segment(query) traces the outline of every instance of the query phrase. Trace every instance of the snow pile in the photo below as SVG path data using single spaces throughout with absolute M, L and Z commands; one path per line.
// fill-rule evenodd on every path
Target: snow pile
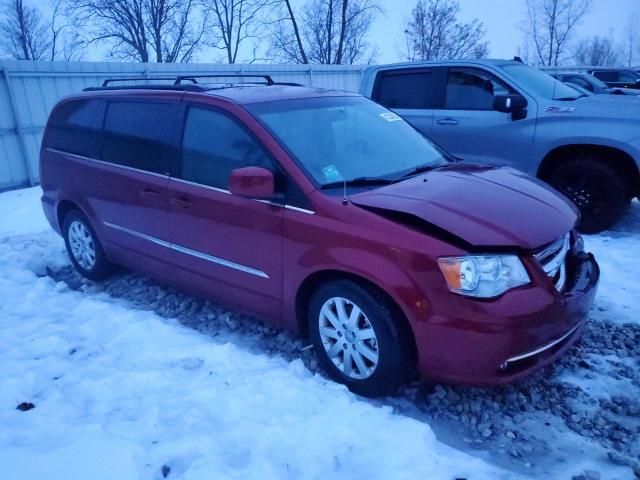
M 239 478 L 254 479 L 374 478 L 387 479 L 515 478 L 511 475 L 438 442 L 427 424 L 393 413 L 390 407 L 377 407 L 350 394 L 345 388 L 309 372 L 300 360 L 288 362 L 281 358 L 252 353 L 229 343 L 219 343 L 186 327 L 103 294 L 88 295 L 45 277 L 46 267 L 66 265 L 62 240 L 51 232 L 40 211 L 37 189 L 0 194 L 0 411 L 0 466 L 2 479 L 142 479 L 181 478 L 186 480 Z M 24 412 L 15 408 L 22 402 L 32 402 L 36 408 Z

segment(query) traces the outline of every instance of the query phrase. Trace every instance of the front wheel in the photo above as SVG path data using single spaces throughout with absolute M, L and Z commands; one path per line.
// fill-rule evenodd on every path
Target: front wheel
M 393 394 L 408 377 L 411 370 L 409 345 L 406 339 L 406 333 L 401 330 L 394 315 L 396 311 L 385 296 L 367 289 L 353 282 L 340 280 L 324 284 L 312 295 L 308 315 L 310 335 L 321 364 L 330 376 L 335 380 L 346 385 L 353 392 L 367 396 L 377 396 Z
M 564 194 L 574 203 L 581 213 L 581 220 L 577 228 L 584 233 L 598 233 L 611 227 L 622 215 L 631 202 L 623 179 L 618 172 L 603 162 L 593 159 L 580 159 L 570 161 L 558 167 L 552 174 L 548 180 L 550 184 Z
M 72 263 L 78 272 L 83 276 L 92 280 L 99 280 L 108 276 L 112 271 L 112 266 L 106 258 L 101 245 L 94 231 L 85 215 L 75 209 L 66 214 L 63 225 L 63 234 L 68 254 Z

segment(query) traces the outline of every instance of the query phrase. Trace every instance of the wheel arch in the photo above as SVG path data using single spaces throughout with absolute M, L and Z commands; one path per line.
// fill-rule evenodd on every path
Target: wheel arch
M 554 170 L 561 164 L 580 156 L 593 159 L 601 162 L 611 167 L 620 174 L 621 179 L 623 180 L 630 196 L 640 196 L 640 170 L 632 157 L 627 152 L 615 147 L 593 144 L 570 144 L 557 147 L 546 154 L 541 163 L 537 173 L 537 177 L 543 180 L 548 181 Z
M 371 280 L 360 275 L 345 271 L 333 269 L 327 269 L 314 272 L 307 276 L 302 282 L 297 290 L 295 302 L 295 311 L 298 330 L 303 336 L 308 336 L 307 312 L 312 294 L 318 288 L 322 285 L 331 281 L 344 280 L 352 281 L 372 293 L 374 296 L 381 295 L 385 297 L 394 310 L 394 316 L 398 321 L 396 322 L 399 332 L 408 343 L 411 350 L 409 355 L 413 366 L 417 366 L 418 354 L 415 335 L 406 314 L 396 299 L 390 294 Z

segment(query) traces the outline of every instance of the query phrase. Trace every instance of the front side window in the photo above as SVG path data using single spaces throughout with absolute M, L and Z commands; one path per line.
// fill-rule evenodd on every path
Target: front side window
M 200 184 L 224 189 L 228 188 L 229 178 L 232 170 L 250 166 L 258 166 L 274 171 L 274 165 L 271 159 L 258 142 L 237 122 L 223 113 L 213 110 L 192 107 L 188 110 L 184 128 L 182 144 L 182 160 L 180 170 L 178 174 L 179 178 Z
M 513 89 L 506 84 L 487 72 L 478 69 L 462 68 L 451 68 L 449 71 L 446 90 L 445 109 L 458 110 L 493 110 L 494 100 L 497 95 L 506 95 L 516 93 Z
M 441 165 L 447 162 L 445 154 L 426 139 L 398 115 L 367 99 L 360 97 L 325 97 L 260 103 L 248 106 L 250 110 L 266 126 L 297 161 L 304 171 L 320 186 L 363 178 L 381 178 L 394 180 L 419 167 Z
M 45 143 L 46 147 L 54 148 L 69 153 L 80 155 L 94 159 L 99 157 L 101 142 L 101 130 L 105 112 L 106 102 L 98 99 L 75 100 L 64 103 L 52 113 L 47 136 Z
M 382 105 L 391 109 L 425 109 L 434 108 L 436 103 L 433 86 L 433 75 L 431 70 L 406 70 L 401 70 L 386 72 L 382 72 L 375 88 L 375 100 Z
M 130 167 L 145 171 L 163 174 L 168 174 L 172 158 L 176 155 L 173 146 L 173 139 L 177 109 L 177 104 L 171 103 L 139 102 L 111 102 L 108 107 L 104 125 L 105 139 L 102 151 L 102 160 L 107 162 Z

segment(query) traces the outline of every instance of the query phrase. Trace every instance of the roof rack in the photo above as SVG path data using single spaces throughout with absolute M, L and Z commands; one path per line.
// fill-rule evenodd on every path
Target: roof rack
M 120 77 L 105 79 L 100 87 L 89 87 L 82 90 L 85 91 L 115 90 L 130 89 L 141 89 L 191 91 L 201 92 L 218 88 L 226 88 L 234 86 L 249 85 L 262 85 L 271 86 L 275 85 L 290 86 L 303 86 L 302 84 L 290 82 L 274 82 L 270 75 L 266 75 L 258 74 L 254 75 L 244 74 L 197 74 L 195 75 L 163 76 L 153 77 Z M 264 79 L 264 82 L 243 82 L 235 84 L 228 82 L 219 82 L 214 86 L 209 83 L 198 84 L 198 79 L 209 78 L 230 78 L 228 77 L 251 78 L 259 78 Z M 118 82 L 146 82 L 145 84 L 129 85 L 110 85 Z M 148 83 L 155 81 L 165 81 L 173 83 L 161 84 Z
M 231 77 L 244 78 L 261 78 L 265 80 L 266 85 L 273 85 L 277 82 L 274 82 L 270 75 L 260 74 L 250 75 L 252 74 L 198 74 L 194 75 L 180 75 L 175 78 L 175 85 L 179 85 L 186 80 L 190 81 L 195 84 L 198 83 L 197 79 L 204 78 L 227 78 Z M 244 82 L 247 83 L 255 83 L 253 82 Z
M 176 79 L 177 77 L 121 77 L 119 78 L 110 78 L 103 81 L 102 87 L 109 87 L 109 84 L 115 82 L 132 82 L 156 80 L 163 81 L 170 81 L 174 82 L 174 85 L 178 85 L 179 83 Z M 193 84 L 198 83 L 194 80 L 191 80 Z

